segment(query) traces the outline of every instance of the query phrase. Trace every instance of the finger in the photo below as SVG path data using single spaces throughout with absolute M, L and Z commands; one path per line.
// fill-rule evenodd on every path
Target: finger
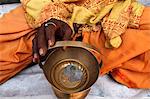
M 72 35 L 72 30 L 68 24 L 62 21 L 54 19 L 51 19 L 51 23 L 52 22 L 56 24 L 55 36 L 57 37 L 54 39 L 61 40 L 70 40 Z
M 39 55 L 36 53 L 34 53 L 33 57 L 33 61 L 34 63 L 38 63 L 39 59 Z
M 39 59 L 38 49 L 37 42 L 37 36 L 35 36 L 35 37 L 32 41 L 33 47 L 32 45 L 33 55 L 33 62 L 37 63 Z
M 82 24 L 73 23 L 73 27 L 76 34 L 77 33 L 79 29 L 82 25 Z
M 66 23 L 62 21 L 55 19 L 51 19 L 51 22 L 55 23 L 56 27 L 55 34 L 55 40 L 58 41 L 56 40 L 60 41 L 58 40 L 63 40 L 64 34 L 66 27 Z
M 42 57 L 43 56 L 47 53 L 47 43 L 46 39 L 45 35 L 46 37 L 44 25 L 42 25 L 41 28 L 38 29 L 37 38 L 38 42 L 37 40 L 38 44 L 39 53 Z
M 71 28 L 69 28 L 71 27 L 67 25 L 64 30 L 64 33 L 63 40 L 71 40 L 72 39 L 71 35 L 72 37 L 72 33 L 73 33 Z
M 64 24 L 65 28 L 64 26 L 65 29 L 61 28 L 64 30 L 64 33 L 63 40 L 66 41 L 73 39 L 71 38 L 72 34 L 73 33 L 71 28 L 66 24 L 66 27 Z M 65 46 L 64 45 L 63 50 L 66 50 L 67 48 L 67 46 Z
M 54 45 L 55 43 L 55 33 L 57 29 L 57 27 L 51 24 L 49 26 L 45 28 L 47 40 L 48 40 L 48 47 L 50 47 Z

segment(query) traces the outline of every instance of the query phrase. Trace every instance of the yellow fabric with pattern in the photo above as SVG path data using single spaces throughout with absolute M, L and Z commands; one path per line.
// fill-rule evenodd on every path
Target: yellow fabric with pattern
M 26 6 L 25 4 L 26 8 L 26 12 L 36 20 L 38 17 L 41 11 L 45 6 L 46 5 L 50 3 L 51 2 L 69 2 L 82 1 L 80 0 L 30 0 L 27 4 Z
M 37 24 L 41 24 L 46 20 L 47 22 L 46 18 L 49 19 L 49 17 L 45 17 L 46 15 L 45 16 L 46 12 L 48 15 L 51 14 L 51 17 L 54 18 L 58 17 L 58 19 L 60 19 L 63 21 L 68 22 L 71 27 L 73 30 L 73 23 L 84 24 L 92 25 L 98 23 L 98 22 L 102 22 L 102 25 L 104 33 L 108 41 L 105 45 L 110 45 L 115 48 L 117 48 L 121 45 L 122 41 L 120 35 L 123 34 L 129 25 L 133 26 L 135 25 L 136 26 L 139 22 L 139 20 L 144 8 L 144 6 L 139 3 L 134 1 L 135 0 L 120 0 L 116 2 L 106 3 L 106 5 L 101 3 L 97 3 L 97 5 L 93 5 L 98 1 L 94 0 L 93 1 L 91 0 L 87 1 L 85 0 L 85 4 L 80 4 L 80 6 L 78 6 L 74 3 L 72 2 L 81 1 L 83 0 L 30 0 L 27 4 L 25 8 L 26 8 L 26 12 L 32 17 L 31 23 L 33 24 L 35 21 L 35 27 L 38 21 L 40 22 Z M 44 8 L 48 8 L 52 10 L 48 10 L 46 9 L 43 11 L 45 11 L 43 15 L 41 17 L 41 12 Z M 52 6 L 56 9 L 51 8 L 51 6 L 47 7 L 46 5 L 51 4 L 51 3 L 55 5 Z M 69 6 L 64 2 L 69 2 L 74 6 Z M 68 17 L 63 15 L 61 12 L 66 13 L 67 13 Z M 92 7 L 96 8 L 94 10 L 98 10 L 99 11 L 95 13 Z M 86 5 L 87 2 L 90 2 L 88 6 L 88 4 Z M 133 17 L 131 17 L 130 18 L 131 12 Z M 132 7 L 132 9 L 130 12 L 130 7 Z M 69 10 L 69 9 L 73 9 L 74 10 Z M 38 20 L 42 19 L 41 20 L 41 21 Z M 106 44 L 108 43 L 109 41 L 109 44 Z
M 115 48 L 118 48 L 121 44 L 122 41 L 120 37 L 121 34 L 124 33 L 128 25 L 129 21 L 129 17 L 130 13 L 129 8 L 130 10 L 130 6 L 132 2 L 131 0 L 124 0 L 126 1 L 122 1 L 118 2 L 113 6 L 112 11 L 111 11 L 109 16 L 104 18 L 103 23 L 102 21 L 102 26 L 104 30 L 104 33 L 107 38 L 109 41 L 111 46 Z
M 106 6 L 102 8 L 100 12 L 95 15 L 97 16 L 90 19 L 90 23 L 95 24 L 101 20 L 106 14 L 108 14 L 113 7 L 114 5 L 114 3 L 111 4 Z
M 132 10 L 133 11 L 135 15 L 141 15 L 141 9 L 143 12 L 144 6 L 145 5 L 141 5 L 143 4 L 136 2 L 134 2 L 130 5 L 133 7 Z
M 36 20 L 38 17 L 43 7 L 53 1 L 49 0 L 31 0 L 27 3 L 26 8 L 26 12 Z
M 78 6 L 74 7 L 73 13 L 71 18 L 71 22 L 70 23 L 86 24 L 95 24 L 99 22 L 106 14 L 108 14 L 113 7 L 114 6 L 114 2 L 113 4 L 111 4 L 102 8 L 99 13 L 95 14 L 91 11 L 89 11 L 91 10 L 81 6 Z M 100 4 L 99 6 L 101 6 Z
M 58 1 L 65 2 L 73 2 L 82 1 L 80 0 L 60 0 Z
M 115 21 L 119 19 L 120 15 L 120 13 L 124 12 L 122 11 L 127 11 L 129 7 L 131 4 L 131 0 L 124 0 L 126 1 L 122 1 L 117 3 L 116 4 L 113 8 L 109 16 L 109 17 L 111 20 L 115 20 Z
M 75 8 L 74 6 L 72 17 L 71 16 L 71 21 L 72 23 L 85 24 L 89 23 L 90 18 L 95 16 L 94 13 L 91 12 L 91 11 L 84 7 L 76 6 Z

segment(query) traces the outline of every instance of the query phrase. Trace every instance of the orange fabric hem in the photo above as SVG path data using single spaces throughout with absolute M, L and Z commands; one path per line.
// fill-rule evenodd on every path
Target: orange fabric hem
M 22 64 L 17 63 L 20 64 L 16 67 L 18 68 L 13 68 L 9 70 L 5 70 L 9 73 L 2 74 L 4 73 L 1 74 L 3 75 L 0 75 L 0 85 L 4 83 L 10 79 L 10 78 L 14 76 L 25 68 L 31 63 L 32 59 L 32 57 L 27 58 L 29 59 L 23 60 L 25 61 L 20 63 Z M 0 71 L 1 72 L 6 72 L 1 70 Z
M 120 72 L 119 71 L 118 69 L 114 69 L 111 73 L 111 74 L 115 80 L 129 87 L 130 88 L 137 88 L 136 84 L 129 80 L 127 76 L 126 76 Z

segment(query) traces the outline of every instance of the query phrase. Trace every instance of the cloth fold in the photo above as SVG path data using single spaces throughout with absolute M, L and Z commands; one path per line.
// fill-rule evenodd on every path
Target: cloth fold
M 150 15 L 146 14 L 150 12 L 150 7 L 146 7 L 144 10 L 143 14 L 141 17 L 140 25 L 139 29 L 132 29 L 128 28 L 124 34 L 122 36 L 123 43 L 122 44 L 119 48 L 115 49 L 106 49 L 104 43 L 106 39 L 105 38 L 104 33 L 92 33 L 94 32 L 88 33 L 84 33 L 84 37 L 83 42 L 89 43 L 90 44 L 100 49 L 101 51 L 100 59 L 98 59 L 98 60 L 102 59 L 103 63 L 102 67 L 100 70 L 100 74 L 103 75 L 109 72 L 110 72 L 115 80 L 129 87 L 140 88 L 150 88 L 150 77 L 149 79 L 150 71 L 150 18 L 149 20 Z
M 109 72 L 111 72 L 112 75 L 115 80 L 129 87 L 140 88 L 150 88 L 150 77 L 149 79 L 150 71 L 150 38 L 150 18 L 149 20 L 150 15 L 148 14 L 150 10 L 150 7 L 145 7 L 143 14 L 142 14 L 140 23 L 138 29 L 134 29 L 128 28 L 125 33 L 121 36 L 123 41 L 122 45 L 118 48 L 109 49 L 105 48 L 104 42 L 107 41 L 103 32 L 97 32 L 83 33 L 83 42 L 89 43 L 90 44 L 101 50 L 101 55 L 94 55 L 96 56 L 98 60 L 102 60 L 103 61 L 103 65 L 101 69 L 100 70 L 101 75 L 103 75 Z M 0 74 L 0 84 L 4 83 L 6 81 L 16 74 L 24 68 L 29 64 L 31 63 L 32 59 L 32 39 L 34 38 L 34 34 L 37 30 L 30 28 L 30 27 L 27 23 L 25 18 L 25 14 L 24 10 L 22 6 L 21 6 L 13 10 L 9 13 L 4 15 L 0 20 Z
M 24 9 L 20 6 L 13 10 L 9 13 L 5 14 L 0 20 L 0 85 L 9 79 L 24 68 L 29 64 L 32 62 L 32 40 L 34 36 L 35 31 L 29 27 L 25 19 L 24 13 Z

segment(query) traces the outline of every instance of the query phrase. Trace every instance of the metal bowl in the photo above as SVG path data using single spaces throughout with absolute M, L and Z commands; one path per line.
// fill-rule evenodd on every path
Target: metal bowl
M 73 94 L 82 93 L 83 96 L 85 97 L 89 91 L 91 86 L 95 83 L 98 77 L 99 73 L 99 65 L 96 59 L 93 54 L 86 49 L 80 46 L 69 46 L 71 47 L 67 47 L 65 50 L 61 47 L 55 47 L 53 50 L 47 58 L 45 63 L 44 66 L 42 66 L 44 73 L 47 79 L 53 87 L 55 93 L 57 97 L 63 98 L 65 96 L 69 97 L 64 99 L 74 99 L 72 98 L 68 98 L 72 96 L 73 98 Z M 65 95 L 60 95 L 62 94 L 67 94 Z M 76 95 L 75 95 L 76 97 L 78 96 Z M 82 99 L 83 99 L 83 97 L 82 95 Z M 86 91 L 86 95 L 85 94 Z M 80 99 L 79 97 L 78 99 Z

